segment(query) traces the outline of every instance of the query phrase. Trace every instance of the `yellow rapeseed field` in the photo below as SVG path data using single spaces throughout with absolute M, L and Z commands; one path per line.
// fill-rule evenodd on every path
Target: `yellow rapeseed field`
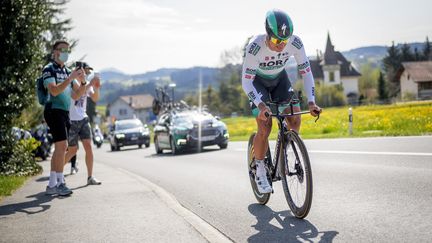
M 432 101 L 420 101 L 416 102 L 399 103 L 390 105 L 374 105 L 353 107 L 353 137 L 380 136 L 396 136 L 419 135 L 432 135 Z M 348 128 L 349 123 L 348 118 L 348 107 L 340 107 L 336 108 L 324 108 L 324 111 L 316 124 L 314 118 L 309 115 L 303 115 L 302 118 L 301 134 L 303 138 L 324 138 L 349 137 Z M 231 141 L 247 140 L 250 134 L 256 130 L 255 118 L 251 117 L 240 117 L 236 118 L 227 118 L 222 120 L 227 124 Z M 271 135 L 271 139 L 275 139 L 277 130 L 276 120 L 273 120 L 273 130 Z

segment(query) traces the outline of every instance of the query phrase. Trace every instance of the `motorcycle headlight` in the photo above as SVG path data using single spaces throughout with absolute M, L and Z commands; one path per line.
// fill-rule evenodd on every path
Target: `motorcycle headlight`
M 149 131 L 148 130 L 144 130 L 142 133 L 142 136 L 148 136 L 149 135 Z
M 95 140 L 99 142 L 101 140 L 99 136 L 95 137 Z
M 125 134 L 117 134 L 114 136 L 118 139 L 121 139 L 125 137 Z

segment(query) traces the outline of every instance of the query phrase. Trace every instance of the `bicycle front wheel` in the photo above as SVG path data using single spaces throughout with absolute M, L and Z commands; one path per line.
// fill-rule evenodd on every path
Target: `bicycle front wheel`
M 294 131 L 291 130 L 286 133 L 286 140 L 284 146 L 281 146 L 281 151 L 279 161 L 279 170 L 282 182 L 284 193 L 288 204 L 295 217 L 301 219 L 307 216 L 311 207 L 313 190 L 312 179 L 312 172 L 309 157 L 305 146 L 298 134 Z

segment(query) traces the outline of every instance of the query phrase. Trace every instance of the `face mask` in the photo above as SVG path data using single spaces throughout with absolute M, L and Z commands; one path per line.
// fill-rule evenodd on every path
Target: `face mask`
M 67 62 L 69 55 L 69 53 L 65 52 L 61 52 L 59 56 L 59 60 L 64 63 Z

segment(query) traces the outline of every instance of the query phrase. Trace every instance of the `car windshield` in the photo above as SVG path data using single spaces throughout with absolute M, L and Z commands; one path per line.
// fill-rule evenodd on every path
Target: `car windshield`
M 142 126 L 141 122 L 137 120 L 132 120 L 134 121 L 123 121 L 116 124 L 116 130 L 123 130 L 137 128 Z
M 173 122 L 174 124 L 178 124 L 191 123 L 192 121 L 190 117 L 186 115 L 181 115 L 183 116 L 178 116 L 174 117 Z
M 212 115 L 207 113 L 192 112 L 188 112 L 186 113 L 182 113 L 177 115 L 173 117 L 173 124 L 178 125 L 188 125 L 194 123 L 199 122 L 210 119 L 217 121 L 216 120 Z

